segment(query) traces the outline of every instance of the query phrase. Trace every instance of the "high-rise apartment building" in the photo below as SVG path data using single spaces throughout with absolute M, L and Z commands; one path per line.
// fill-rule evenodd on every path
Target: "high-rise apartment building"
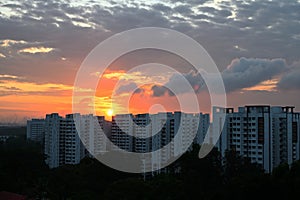
M 45 162 L 49 167 L 50 168 L 54 168 L 60 166 L 60 149 L 62 145 L 62 141 L 60 139 L 60 127 L 62 119 L 63 118 L 56 113 L 51 113 L 53 114 L 48 114 L 46 115 L 45 124 L 45 134 L 44 151 L 46 158 Z
M 233 108 L 227 108 L 213 107 L 213 124 L 212 128 L 213 136 L 211 139 L 212 142 L 216 142 L 216 135 L 221 134 L 216 146 L 224 157 L 226 150 L 234 149 L 239 154 L 244 157 L 248 158 L 251 162 L 260 164 L 264 168 L 266 172 L 271 172 L 273 168 L 283 163 L 291 164 L 294 161 L 299 159 L 300 146 L 299 139 L 299 121 L 300 123 L 299 113 L 294 113 L 294 107 L 273 107 L 265 105 L 260 106 L 251 106 L 239 107 L 236 113 Z M 224 128 L 221 127 L 224 122 Z
M 209 114 L 189 114 L 180 112 L 168 113 L 146 114 L 140 114 L 136 115 L 128 114 L 116 115 L 112 120 L 111 139 L 113 144 L 115 145 L 114 150 L 118 148 L 131 152 L 144 153 L 151 152 L 151 157 L 144 158 L 141 168 L 152 169 L 153 173 L 160 173 L 159 169 L 170 161 L 171 159 L 180 155 L 188 149 L 193 141 L 198 143 L 203 142 L 203 139 L 209 127 Z M 161 151 L 155 151 L 161 149 Z
M 106 151 L 106 140 L 107 138 L 100 133 L 100 129 L 107 130 L 107 124 L 104 117 L 96 117 L 92 115 L 69 114 L 64 118 L 60 116 L 56 113 L 46 115 L 45 124 L 45 145 L 44 152 L 46 156 L 46 163 L 50 168 L 54 168 L 66 164 L 78 164 L 83 157 L 87 156 L 96 155 L 102 153 Z M 75 123 L 75 118 L 78 123 L 76 127 Z M 78 134 L 77 128 L 80 130 Z
M 133 136 L 127 133 L 132 133 L 132 135 L 134 131 L 133 128 L 133 121 L 132 123 L 133 115 L 131 114 L 119 114 L 117 115 L 112 117 L 111 135 L 111 139 L 112 143 L 116 146 L 111 147 L 112 150 L 117 150 L 118 148 L 131 152 L 133 151 Z
M 109 122 L 105 121 L 105 120 L 104 116 L 94 116 L 91 114 L 87 115 L 79 115 L 80 129 L 80 138 L 82 141 L 85 147 L 90 154 L 95 156 L 99 154 L 101 154 L 107 151 L 107 141 L 109 136 L 110 128 Z M 105 132 L 106 136 L 102 134 L 100 134 Z
M 294 107 L 285 107 L 263 105 L 259 106 L 251 106 L 239 107 L 237 112 L 232 108 L 213 107 L 213 121 L 210 125 L 210 114 L 191 114 L 180 112 L 171 112 L 152 114 L 119 114 L 113 117 L 111 122 L 107 122 L 104 117 L 90 115 L 70 114 L 64 118 L 55 113 L 46 115 L 46 119 L 42 120 L 35 119 L 28 121 L 27 138 L 37 141 L 44 141 L 44 151 L 47 157 L 46 162 L 51 169 L 66 164 L 77 164 L 85 156 L 96 156 L 104 153 L 108 150 L 117 150 L 121 149 L 129 152 L 144 153 L 150 153 L 147 158 L 142 158 L 141 169 L 152 169 L 152 175 L 169 169 L 160 169 L 190 148 L 192 142 L 202 145 L 207 132 L 210 131 L 210 138 L 205 142 L 216 144 L 223 157 L 227 150 L 233 149 L 240 155 L 247 158 L 252 162 L 260 164 L 266 172 L 271 172 L 273 168 L 283 163 L 290 164 L 300 159 L 300 113 L 294 112 Z M 112 142 L 113 146 L 108 146 L 108 139 Z M 78 124 L 75 125 L 74 118 Z
M 80 114 L 69 114 L 65 116 L 67 117 L 61 119 L 60 121 L 59 142 L 60 146 L 59 147 L 59 164 L 60 166 L 66 164 L 76 164 L 80 163 L 80 160 L 85 157 L 86 154 L 85 149 L 80 139 L 78 132 L 77 132 L 74 120 L 75 117 L 80 118 Z
M 211 123 L 210 122 L 210 115 L 208 114 L 204 114 L 200 113 L 199 120 L 200 120 L 199 123 L 200 121 L 198 128 L 198 132 L 196 137 L 194 143 L 201 145 L 204 141 L 206 134 L 209 129 Z

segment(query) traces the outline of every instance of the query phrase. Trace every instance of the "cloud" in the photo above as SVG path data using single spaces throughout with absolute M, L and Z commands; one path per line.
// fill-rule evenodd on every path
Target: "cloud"
M 174 96 L 176 92 L 176 94 L 181 94 L 185 93 L 192 92 L 198 93 L 204 85 L 204 81 L 200 74 L 193 71 L 188 72 L 190 73 L 181 73 L 183 74 L 176 73 L 170 77 L 169 81 L 163 85 L 162 86 L 158 85 L 154 85 L 151 89 L 154 97 L 158 97 L 163 96 L 167 94 L 170 96 Z M 189 84 L 190 85 L 186 85 L 186 84 L 185 79 Z M 190 90 L 192 89 L 193 91 Z
M 295 63 L 289 71 L 283 75 L 281 79 L 278 83 L 278 89 L 283 90 L 300 90 L 300 62 L 296 63 Z
M 284 59 L 266 59 L 244 58 L 234 59 L 230 65 L 222 72 L 222 76 L 225 86 L 226 92 L 230 92 L 241 89 L 246 88 L 252 87 L 264 81 L 271 80 L 276 76 L 287 70 L 287 65 Z
M 15 76 L 15 75 L 4 74 L 0 74 L 0 80 L 18 80 L 19 81 L 24 79 L 24 77 Z
M 134 92 L 134 94 L 140 94 L 146 91 L 144 90 L 146 89 L 141 88 L 137 88 Z
M 192 12 L 192 10 L 191 10 L 189 5 L 181 5 L 176 7 L 173 9 L 181 14 L 193 13 Z
M 165 1 L 164 3 L 131 1 L 126 3 L 120 2 L 109 2 L 104 3 L 94 2 L 87 2 L 67 3 L 60 1 L 35 2 L 28 1 L 11 1 L 4 9 L 9 9 L 9 17 L 1 16 L 0 20 L 1 34 L 0 39 L 10 41 L 12 52 L 20 50 L 12 45 L 11 41 L 37 42 L 42 46 L 54 48 L 58 50 L 43 60 L 43 67 L 37 66 L 29 60 L 22 60 L 22 55 L 11 55 L 7 52 L 1 52 L 11 60 L 1 58 L 0 71 L 6 73 L 14 73 L 14 70 L 5 66 L 21 66 L 27 69 L 26 75 L 34 79 L 58 80 L 71 85 L 72 77 L 63 78 L 61 74 L 67 73 L 71 68 L 74 72 L 92 48 L 112 34 L 132 28 L 151 26 L 171 28 L 182 31 L 200 42 L 207 50 L 221 69 L 235 57 L 266 57 L 270 58 L 283 57 L 289 60 L 298 59 L 299 40 L 294 36 L 299 34 L 300 29 L 298 23 L 300 18 L 299 9 L 299 3 L 295 1 L 280 2 L 280 7 L 277 2 L 251 1 L 246 4 L 241 1 L 219 1 L 215 4 L 211 1 L 188 1 L 183 4 L 178 1 Z M 226 19 L 233 11 L 237 13 L 235 19 Z M 62 62 L 61 57 L 67 57 L 69 62 Z M 58 70 L 54 66 L 60 66 L 60 74 L 54 72 Z M 47 78 L 42 74 L 46 71 L 49 71 Z M 234 48 L 235 45 L 242 48 Z
M 1 40 L 1 45 L 0 46 L 3 47 L 10 47 L 11 45 L 18 44 L 25 44 L 27 43 L 23 40 L 18 40 L 20 41 L 15 40 L 5 39 L 6 40 Z
M 26 48 L 18 51 L 21 53 L 28 53 L 32 54 L 43 53 L 48 53 L 54 50 L 53 48 L 45 47 L 28 47 L 30 48 Z
M 19 91 L 20 89 L 16 87 L 10 87 L 0 86 L 0 88 L 3 88 L 4 90 L 15 91 Z
M 300 82 L 297 78 L 300 73 L 300 69 L 297 71 L 290 72 L 286 74 L 284 73 L 291 68 L 287 65 L 285 60 L 280 58 L 274 59 L 248 58 L 243 57 L 238 59 L 234 59 L 228 67 L 221 73 L 227 94 L 236 91 L 275 91 L 279 88 L 281 89 L 289 87 L 292 88 L 300 88 Z M 172 96 L 175 94 L 169 89 L 176 88 L 176 94 L 190 93 L 191 92 L 198 93 L 202 90 L 205 83 L 200 74 L 193 71 L 189 72 L 190 73 L 174 74 L 165 85 L 155 85 L 151 88 L 154 97 L 158 97 L 166 95 Z M 182 83 L 182 78 L 185 78 L 188 82 L 193 90 L 192 91 Z M 215 77 L 211 76 L 212 80 Z
M 10 75 L 0 75 L 0 81 L 1 79 L 0 86 L 1 90 L 0 91 L 0 96 L 21 95 L 36 95 L 53 96 L 58 95 L 62 96 L 67 95 L 71 95 L 71 92 L 73 88 L 73 86 L 66 85 L 53 83 L 37 84 L 33 82 L 29 82 L 25 79 L 21 77 Z
M 277 86 L 279 79 L 280 78 L 273 78 L 275 79 L 264 81 L 262 82 L 257 85 L 253 86 L 254 87 L 243 88 L 242 91 L 260 91 L 273 92 L 277 91 Z
M 169 88 L 168 88 L 164 86 L 157 85 L 153 85 L 151 89 L 153 94 L 151 95 L 154 97 L 160 97 L 164 96 L 168 94 L 170 96 L 174 96 L 174 95 Z
M 168 6 L 166 6 L 166 5 L 161 3 L 157 3 L 157 4 L 152 5 L 152 9 L 158 10 L 163 12 L 166 13 L 170 13 L 172 10 L 172 8 Z
M 138 88 L 137 84 L 133 82 L 123 85 L 120 85 L 115 92 L 115 94 L 119 95 L 120 94 L 125 93 L 129 93 L 130 91 L 130 93 L 136 89 Z
M 37 1 L 27 0 L 21 1 L 11 0 L 7 5 L 2 4 L 0 10 L 0 53 L 0 73 L 5 74 L 12 74 L 19 77 L 25 77 L 28 82 L 44 84 L 49 83 L 72 85 L 77 71 L 83 60 L 96 45 L 113 34 L 133 28 L 149 26 L 170 28 L 181 31 L 199 42 L 209 53 L 221 71 L 226 70 L 223 74 L 227 91 L 232 92 L 251 88 L 256 89 L 260 86 L 275 88 L 280 91 L 295 89 L 299 86 L 297 76 L 298 72 L 297 68 L 281 69 L 278 65 L 286 66 L 284 59 L 289 63 L 299 60 L 300 2 L 295 0 L 287 1 L 229 1 L 195 0 L 187 1 L 171 0 L 160 3 L 156 1 L 102 1 L 70 1 L 66 2 L 61 0 Z M 121 69 L 126 71 L 135 64 L 136 60 L 143 61 L 149 56 L 148 52 L 133 55 L 126 65 L 119 63 L 115 70 Z M 39 53 L 38 49 L 31 49 L 25 56 L 18 52 L 31 47 L 54 48 L 48 53 Z M 173 95 L 161 86 L 153 87 L 153 94 L 157 96 L 164 94 Z M 230 70 L 225 67 L 234 58 L 241 58 L 231 64 L 235 70 Z M 285 58 L 275 62 L 270 59 L 243 59 L 243 57 L 252 58 Z M 178 91 L 185 92 L 175 80 L 171 84 L 178 85 Z M 169 56 L 160 59 L 170 63 Z M 180 72 L 181 64 L 173 63 Z M 273 80 L 278 78 L 278 84 Z M 238 69 L 245 70 L 239 73 Z M 62 58 L 68 58 L 65 62 Z M 5 60 L 1 54 L 6 56 Z M 242 65 L 248 66 L 244 69 Z M 13 79 L 7 77 L 2 79 Z M 262 66 L 267 66 L 265 70 Z

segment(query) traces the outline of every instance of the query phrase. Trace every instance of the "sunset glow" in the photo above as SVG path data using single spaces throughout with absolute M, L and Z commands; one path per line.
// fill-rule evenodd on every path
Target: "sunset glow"
M 111 109 L 107 110 L 106 114 L 108 114 L 106 115 L 110 117 L 113 116 L 113 111 L 114 110 Z
M 268 92 L 276 91 L 276 86 L 278 83 L 279 79 L 274 79 L 270 80 L 264 81 L 255 86 L 247 88 L 245 88 L 242 90 L 249 91 L 270 91 Z

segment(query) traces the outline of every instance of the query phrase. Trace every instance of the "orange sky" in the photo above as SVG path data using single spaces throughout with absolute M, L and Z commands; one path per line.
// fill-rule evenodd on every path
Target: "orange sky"
M 100 80 L 95 97 L 95 107 L 97 115 L 105 116 L 107 119 L 111 119 L 111 114 L 123 113 L 154 113 L 168 111 L 174 111 L 181 110 L 178 100 L 175 96 L 170 96 L 167 94 L 161 97 L 154 97 L 151 88 L 156 82 L 154 81 L 160 77 L 151 77 L 141 73 L 135 72 L 128 74 L 124 71 L 120 70 L 107 70 Z M 5 75 L 8 80 L 0 81 L 0 85 L 2 92 L 7 94 L 0 96 L 0 105 L 1 115 L 6 117 L 6 121 L 21 121 L 30 117 L 40 118 L 44 117 L 47 113 L 57 112 L 64 115 L 72 112 L 72 96 L 73 86 L 62 84 L 50 84 L 52 83 L 39 84 L 27 81 L 21 77 Z M 117 84 L 120 79 L 125 80 L 125 83 L 136 82 L 143 82 L 143 80 L 153 78 L 153 84 L 141 85 L 142 92 L 138 93 L 130 93 L 126 92 L 113 96 L 113 92 L 117 90 Z M 234 96 L 241 95 L 245 92 L 253 91 L 266 90 L 273 91 L 277 80 L 277 79 L 270 81 L 265 81 L 254 87 L 244 89 L 238 93 L 233 93 Z M 202 92 L 197 95 L 201 112 L 210 112 L 210 102 L 209 97 L 206 92 Z M 188 94 L 182 94 L 189 98 Z M 128 98 L 130 102 L 124 101 Z M 194 112 L 191 108 L 190 112 Z M 114 99 L 112 102 L 112 95 Z
M 138 71 L 127 72 L 123 70 L 110 70 L 109 68 L 99 80 L 97 91 L 95 95 L 95 111 L 97 115 L 105 116 L 110 121 L 112 115 L 120 113 L 154 113 L 168 111 L 172 112 L 181 110 L 177 97 L 166 94 L 160 97 L 154 97 L 151 87 L 158 82 L 162 83 L 168 81 L 171 75 L 166 73 L 150 76 L 148 72 L 142 73 Z M 2 123 L 20 122 L 24 122 L 29 118 L 43 118 L 48 113 L 58 112 L 62 115 L 72 113 L 72 97 L 73 87 L 72 85 L 53 83 L 40 83 L 30 82 L 22 76 L 0 75 L 2 79 L 0 83 L 1 92 L 0 99 L 0 110 L 1 112 L 0 119 Z M 228 105 L 235 107 L 238 105 L 249 104 L 249 99 L 251 99 L 251 104 L 259 103 L 260 104 L 278 104 L 277 102 L 284 101 L 291 105 L 295 105 L 295 98 L 287 98 L 276 91 L 276 86 L 278 79 L 276 76 L 274 79 L 262 82 L 252 87 L 247 88 L 227 94 Z M 201 113 L 210 113 L 210 97 L 205 90 L 197 94 Z M 138 93 L 129 92 L 115 93 L 119 87 L 132 83 L 139 83 L 142 92 Z M 181 94 L 185 99 L 189 99 L 191 94 Z M 195 112 L 192 107 L 186 112 Z M 142 84 L 145 82 L 152 82 L 154 84 Z M 267 99 L 265 93 L 268 92 Z M 286 92 L 286 96 L 291 95 Z M 96 72 L 95 76 L 99 76 Z
M 48 113 L 57 112 L 63 115 L 70 113 L 72 113 L 72 96 L 73 86 L 61 84 L 39 84 L 26 81 L 19 77 L 10 77 L 12 80 L 1 81 L 0 87 L 5 88 L 1 91 L 8 94 L 0 96 L 0 108 L 2 116 L 11 116 L 11 118 L 7 118 L 8 121 L 13 120 L 19 121 L 27 117 L 36 117 L 38 118 L 43 117 Z M 143 113 L 151 111 L 153 112 L 164 111 L 170 111 L 179 110 L 179 107 L 176 98 L 167 96 L 161 97 L 153 97 L 150 89 L 152 85 L 143 85 L 144 92 L 139 94 L 121 94 L 122 96 L 126 95 L 130 97 L 128 112 L 133 113 Z M 120 76 L 127 74 L 123 71 L 108 71 L 99 82 L 95 100 L 95 106 L 97 115 L 105 115 L 109 120 L 108 111 L 113 110 L 114 114 L 127 112 L 123 108 L 128 105 L 120 105 L 120 103 L 112 105 L 112 95 Z M 156 104 L 161 104 L 165 110 L 161 109 L 157 106 L 153 107 L 151 106 Z
M 121 113 L 119 114 L 127 113 L 131 113 L 135 114 L 142 113 L 148 113 L 150 112 L 155 113 L 159 112 L 168 111 L 180 110 L 176 97 L 171 97 L 166 94 L 165 96 L 161 97 L 153 97 L 153 92 L 152 94 L 151 87 L 156 83 L 150 84 L 143 85 L 139 88 L 143 91 L 140 93 L 136 93 L 126 92 L 119 94 L 114 94 L 118 87 L 118 82 L 120 79 L 125 79 L 129 82 L 133 81 L 137 82 L 141 79 L 146 78 L 141 75 L 140 76 L 135 73 L 128 74 L 124 71 L 109 71 L 103 75 L 102 79 L 100 79 L 96 95 L 96 103 L 95 107 L 97 115 L 106 115 L 107 119 L 111 117 L 106 113 L 112 109 L 114 114 Z M 125 101 L 129 99 L 129 102 Z M 160 106 L 156 106 L 159 104 Z
M 9 77 L 10 80 L 3 81 L 0 83 L 0 87 L 4 88 L 2 92 L 7 92 L 7 94 L 0 96 L 0 108 L 2 116 L 11 116 L 10 120 L 21 120 L 27 117 L 34 117 L 39 118 L 43 117 L 48 113 L 57 112 L 63 115 L 70 113 L 72 113 L 72 96 L 73 86 L 62 84 L 40 84 L 28 82 L 20 77 Z M 113 114 L 122 113 L 154 113 L 167 111 L 171 111 L 171 112 L 180 110 L 178 99 L 174 96 L 165 95 L 160 97 L 154 97 L 151 88 L 156 82 L 157 77 L 153 77 L 153 84 L 141 85 L 142 93 L 133 93 L 126 92 L 113 96 L 113 92 L 117 89 L 117 84 L 120 79 L 127 81 L 124 83 L 129 83 L 133 81 L 137 82 L 141 82 L 146 78 L 151 79 L 152 77 L 139 73 L 135 72 L 128 74 L 124 71 L 114 71 L 108 70 L 99 81 L 98 88 L 95 97 L 95 107 L 97 115 L 105 115 L 108 120 L 111 116 L 108 112 L 112 110 Z M 128 105 L 124 99 L 129 99 Z M 112 95 L 114 99 L 114 104 L 112 101 Z

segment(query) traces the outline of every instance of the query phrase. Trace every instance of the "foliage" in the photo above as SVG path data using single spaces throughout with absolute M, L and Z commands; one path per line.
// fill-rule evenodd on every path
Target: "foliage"
M 280 198 L 290 199 L 293 195 L 300 195 L 300 161 L 296 162 L 290 167 L 284 164 L 274 169 L 273 174 L 267 174 L 263 172 L 259 166 L 252 164 L 247 160 L 237 155 L 233 150 L 226 153 L 225 160 L 221 158 L 220 153 L 215 149 L 209 153 L 209 155 L 202 159 L 198 158 L 199 146 L 193 146 L 193 150 L 185 154 L 168 168 L 169 173 L 162 174 L 149 178 L 145 181 L 141 174 L 130 174 L 116 171 L 91 158 L 86 158 L 78 165 L 66 165 L 62 167 L 50 170 L 44 163 L 44 158 L 41 145 L 31 142 L 26 141 L 24 137 L 17 137 L 6 142 L 0 145 L 0 191 L 8 191 L 26 195 L 31 198 L 36 199 L 131 199 L 191 199 L 197 197 L 197 199 L 255 199 L 257 196 L 277 199 Z

